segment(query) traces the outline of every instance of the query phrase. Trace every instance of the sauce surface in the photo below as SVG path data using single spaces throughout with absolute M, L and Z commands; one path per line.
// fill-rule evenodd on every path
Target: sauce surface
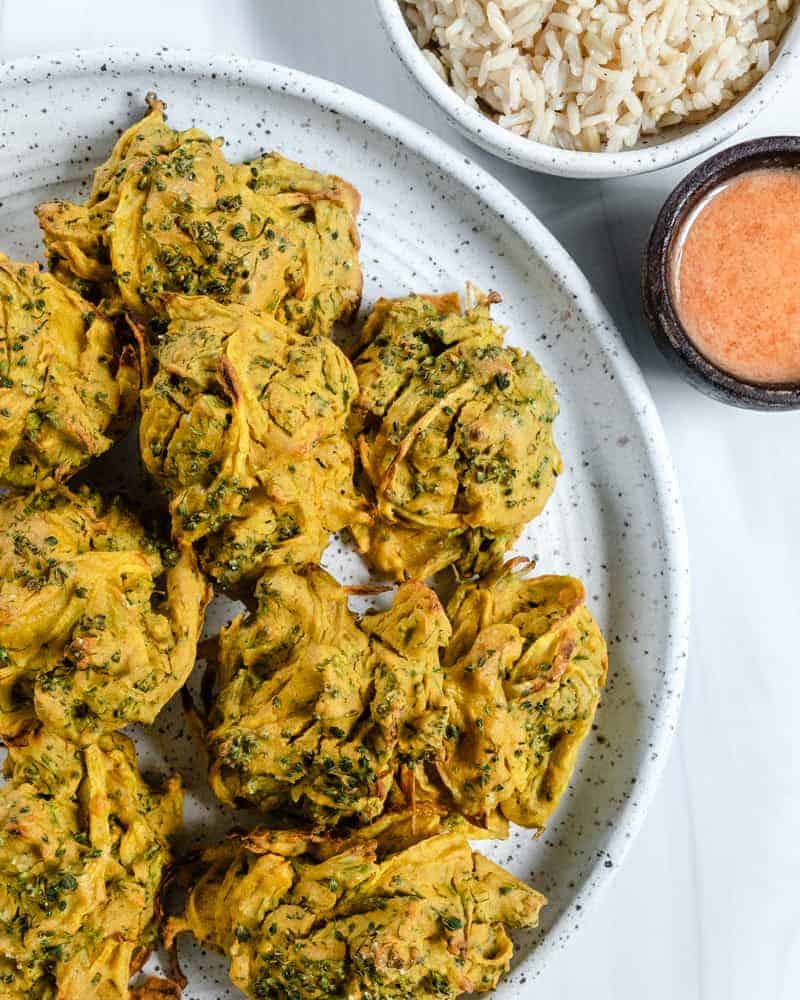
M 800 381 L 800 169 L 759 169 L 741 175 L 715 189 L 691 214 L 677 240 L 673 262 L 673 296 L 681 324 L 699 351 L 713 364 L 740 379 L 757 383 L 786 383 Z

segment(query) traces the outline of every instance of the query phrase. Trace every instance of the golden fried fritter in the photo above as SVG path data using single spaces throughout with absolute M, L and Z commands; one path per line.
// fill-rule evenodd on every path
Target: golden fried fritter
M 0 499 L 0 738 L 14 738 L 40 720 L 48 728 L 82 744 L 135 721 L 151 723 L 166 701 L 182 686 L 193 667 L 205 606 L 211 595 L 188 546 L 168 569 L 158 550 L 132 515 L 85 490 L 77 494 L 60 487 Z
M 0 992 L 5 1000 L 127 1000 L 132 996 L 153 997 L 165 983 L 151 982 L 142 991 L 129 992 L 129 977 L 141 967 L 156 939 L 157 897 L 165 868 L 171 859 L 167 841 L 180 827 L 182 807 L 180 781 L 172 778 L 162 795 L 153 791 L 140 777 L 132 744 L 122 735 L 103 735 L 97 743 L 81 749 L 46 730 L 10 747 L 6 767 L 7 782 L 0 792 Z
M 141 450 L 145 466 L 169 495 L 175 539 L 195 544 L 205 569 L 225 588 L 235 587 L 270 566 L 319 560 L 331 533 L 358 519 L 368 517 L 353 487 L 354 451 L 344 431 L 357 386 L 352 367 L 340 350 L 325 336 L 300 336 L 268 317 L 257 315 L 240 306 L 224 306 L 199 297 L 173 296 L 164 305 L 170 321 L 168 335 L 160 351 L 160 367 L 152 385 L 142 393 Z
M 451 564 L 463 575 L 484 572 L 510 548 L 525 524 L 541 512 L 554 487 L 562 462 L 553 440 L 552 425 L 558 411 L 554 388 L 531 356 L 503 344 L 504 329 L 491 321 L 492 295 L 462 307 L 457 295 L 429 297 L 415 295 L 402 300 L 379 300 L 368 319 L 353 355 L 360 390 L 352 421 L 364 474 L 365 490 L 375 509 L 374 523 L 352 529 L 357 543 L 377 570 L 394 578 L 425 578 Z
M 486 579 L 460 586 L 447 607 L 454 634 L 444 656 L 444 690 L 449 712 L 444 752 L 435 765 L 436 776 L 425 791 L 443 806 L 459 811 L 477 823 L 491 822 L 496 815 L 526 827 L 543 828 L 557 805 L 570 780 L 580 746 L 591 727 L 607 671 L 607 644 L 586 605 L 583 585 L 572 577 L 548 576 L 532 577 L 513 560 Z M 448 791 L 442 797 L 439 782 Z
M 262 833 L 207 849 L 200 860 L 183 917 L 168 922 L 167 939 L 188 930 L 201 942 L 229 956 L 231 981 L 253 1000 L 410 1000 L 450 1000 L 464 993 L 492 990 L 510 964 L 513 946 L 505 928 L 535 928 L 545 897 L 481 855 L 473 852 L 463 834 L 449 833 L 427 838 L 404 850 L 377 859 L 378 843 L 358 840 L 322 862 L 307 854 L 302 835 Z
M 234 302 L 271 314 L 302 333 L 328 333 L 336 321 L 349 319 L 358 308 L 362 284 L 355 219 L 359 208 L 359 194 L 341 178 L 322 175 L 273 153 L 240 165 L 228 164 L 221 150 L 222 140 L 213 140 L 199 129 L 177 132 L 165 124 L 163 104 L 150 95 L 148 114 L 120 137 L 108 161 L 96 171 L 91 194 L 83 206 L 63 201 L 40 205 L 38 214 L 51 264 L 60 278 L 103 300 L 109 315 L 127 311 L 147 319 L 160 312 L 157 296 L 164 291 L 204 295 L 226 303 Z
M 214 698 L 208 737 L 211 787 L 224 802 L 247 801 L 263 810 L 297 812 L 311 819 L 318 826 L 330 826 L 347 817 L 366 823 L 380 815 L 396 780 L 401 782 L 404 773 L 437 754 L 443 742 L 446 719 L 441 682 L 440 650 L 450 638 L 450 627 L 436 595 L 420 583 L 405 584 L 397 593 L 390 609 L 356 618 L 348 608 L 346 591 L 319 567 L 308 567 L 296 573 L 286 568 L 266 572 L 256 587 L 257 608 L 251 618 L 239 617 L 220 636 Z
M 113 325 L 98 313 L 92 305 L 32 264 L 14 263 L 0 253 L 0 484 L 23 488 L 32 487 L 51 477 L 64 480 L 109 448 L 131 423 L 138 399 L 140 375 L 137 354 L 130 345 L 118 350 Z

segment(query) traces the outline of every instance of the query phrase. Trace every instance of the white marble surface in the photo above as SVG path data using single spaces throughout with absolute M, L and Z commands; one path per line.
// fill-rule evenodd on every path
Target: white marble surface
M 647 822 L 624 867 L 579 936 L 531 988 L 531 995 L 566 1000 L 591 992 L 594 1000 L 797 1000 L 800 992 L 800 797 L 795 794 L 800 758 L 792 707 L 800 701 L 800 679 L 793 631 L 800 618 L 793 568 L 800 566 L 800 533 L 794 520 L 800 507 L 800 414 L 759 414 L 737 411 L 705 399 L 676 379 L 653 347 L 638 308 L 639 255 L 658 207 L 688 166 L 625 181 L 577 182 L 528 174 L 469 146 L 421 98 L 388 49 L 369 0 L 110 0 L 0 0 L 0 58 L 102 45 L 196 47 L 281 62 L 345 84 L 421 121 L 493 172 L 546 223 L 577 260 L 604 299 L 646 375 L 665 424 L 683 490 L 693 565 L 693 633 L 689 677 L 679 734 Z M 763 135 L 798 131 L 800 75 L 745 135 Z

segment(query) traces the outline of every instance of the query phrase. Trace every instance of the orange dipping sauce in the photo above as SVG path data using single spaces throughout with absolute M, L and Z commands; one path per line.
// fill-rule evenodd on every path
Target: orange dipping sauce
M 800 383 L 800 169 L 774 168 L 754 170 L 737 176 L 710 193 L 692 213 L 679 234 L 672 259 L 673 299 L 681 324 L 698 350 L 715 366 L 744 381 L 756 383 Z

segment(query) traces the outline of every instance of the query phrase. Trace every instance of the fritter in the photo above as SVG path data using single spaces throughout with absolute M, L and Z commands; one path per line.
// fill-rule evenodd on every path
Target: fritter
M 380 815 L 396 783 L 406 784 L 405 774 L 440 752 L 447 718 L 443 695 L 440 651 L 450 638 L 450 628 L 437 595 L 420 583 L 408 583 L 399 589 L 390 608 L 357 618 L 348 608 L 346 591 L 321 568 L 308 567 L 296 573 L 286 568 L 266 572 L 256 587 L 257 606 L 252 616 L 237 618 L 220 636 L 208 744 L 211 759 L 210 780 L 217 797 L 228 803 L 247 802 L 264 810 L 305 815 L 318 827 L 331 826 L 346 818 L 366 823 Z
M 314 846 L 301 836 L 263 831 L 239 841 L 230 841 L 203 852 L 183 916 L 168 923 L 167 938 L 189 930 L 200 942 L 229 956 L 231 981 L 253 1000 L 351 1000 L 356 997 L 374 1000 L 450 1000 L 462 994 L 492 990 L 509 966 L 514 948 L 505 928 L 535 928 L 544 897 L 481 855 L 473 852 L 463 834 L 453 832 L 425 839 L 400 852 L 378 857 L 379 844 L 359 839 L 322 862 L 306 852 Z
M 130 425 L 138 401 L 140 374 L 137 353 L 132 346 L 118 347 L 113 325 L 85 300 L 46 273 L 41 273 L 38 264 L 15 263 L 0 253 L 0 484 L 27 489 L 50 477 L 60 480 L 68 478 L 109 447 Z
M 151 723 L 165 703 L 185 682 L 195 662 L 196 647 L 210 591 L 188 546 L 166 567 L 156 544 L 150 540 L 137 520 L 117 503 L 107 504 L 92 492 L 71 493 L 63 486 L 0 499 L 0 738 L 11 739 L 35 725 L 37 719 L 52 731 L 82 744 L 133 722 Z
M 425 578 L 452 564 L 462 576 L 485 572 L 509 549 L 526 523 L 540 513 L 553 490 L 562 462 L 553 440 L 552 425 L 558 411 L 554 388 L 530 354 L 503 345 L 504 329 L 491 321 L 490 305 L 498 299 L 494 294 L 468 301 L 465 309 L 456 294 L 433 297 L 414 295 L 402 300 L 379 300 L 364 326 L 352 358 L 361 390 L 351 419 L 364 475 L 364 488 L 376 511 L 373 524 L 353 527 L 355 541 L 377 570 L 394 578 Z
M 318 561 L 332 532 L 368 515 L 353 486 L 354 452 L 344 430 L 357 386 L 350 362 L 328 337 L 298 335 L 269 317 L 197 297 L 173 296 L 164 304 L 169 321 L 168 335 L 160 351 L 160 367 L 151 386 L 143 392 L 140 443 L 144 465 L 169 496 L 175 539 L 195 545 L 206 570 L 224 589 L 236 588 L 270 566 Z
M 454 633 L 444 655 L 444 689 L 449 711 L 444 753 L 437 761 L 435 778 L 425 791 L 443 806 L 459 811 L 477 823 L 490 825 L 500 817 L 526 827 L 543 829 L 569 783 L 580 745 L 590 730 L 607 672 L 607 649 L 602 633 L 586 607 L 583 584 L 571 577 L 529 575 L 529 566 L 523 560 L 510 562 L 485 579 L 461 585 L 447 606 Z
M 362 280 L 358 259 L 359 243 L 355 220 L 359 209 L 359 194 L 341 178 L 320 174 L 273 153 L 243 164 L 230 165 L 221 152 L 222 140 L 215 140 L 196 128 L 180 133 L 165 124 L 163 103 L 148 95 L 149 113 L 120 137 L 109 159 L 96 171 L 90 196 L 83 205 L 60 201 L 41 205 L 37 210 L 52 268 L 63 281 L 79 285 L 90 297 L 101 299 L 110 315 L 126 311 L 147 319 L 160 314 L 157 296 L 164 291 L 209 296 L 223 303 L 236 302 L 273 315 L 302 333 L 328 333 L 337 320 L 347 320 L 359 308 Z
M 26 741 L 10 746 L 5 767 L 7 782 L 0 792 L 0 992 L 6 1000 L 123 1000 L 169 995 L 166 981 L 151 981 L 140 990 L 129 991 L 128 983 L 155 944 L 157 932 L 157 898 L 165 867 L 170 863 L 169 839 L 180 827 L 182 807 L 181 783 L 174 777 L 161 794 L 154 791 L 140 778 L 131 741 L 120 735 L 103 735 L 97 743 L 81 749 L 42 729 Z

